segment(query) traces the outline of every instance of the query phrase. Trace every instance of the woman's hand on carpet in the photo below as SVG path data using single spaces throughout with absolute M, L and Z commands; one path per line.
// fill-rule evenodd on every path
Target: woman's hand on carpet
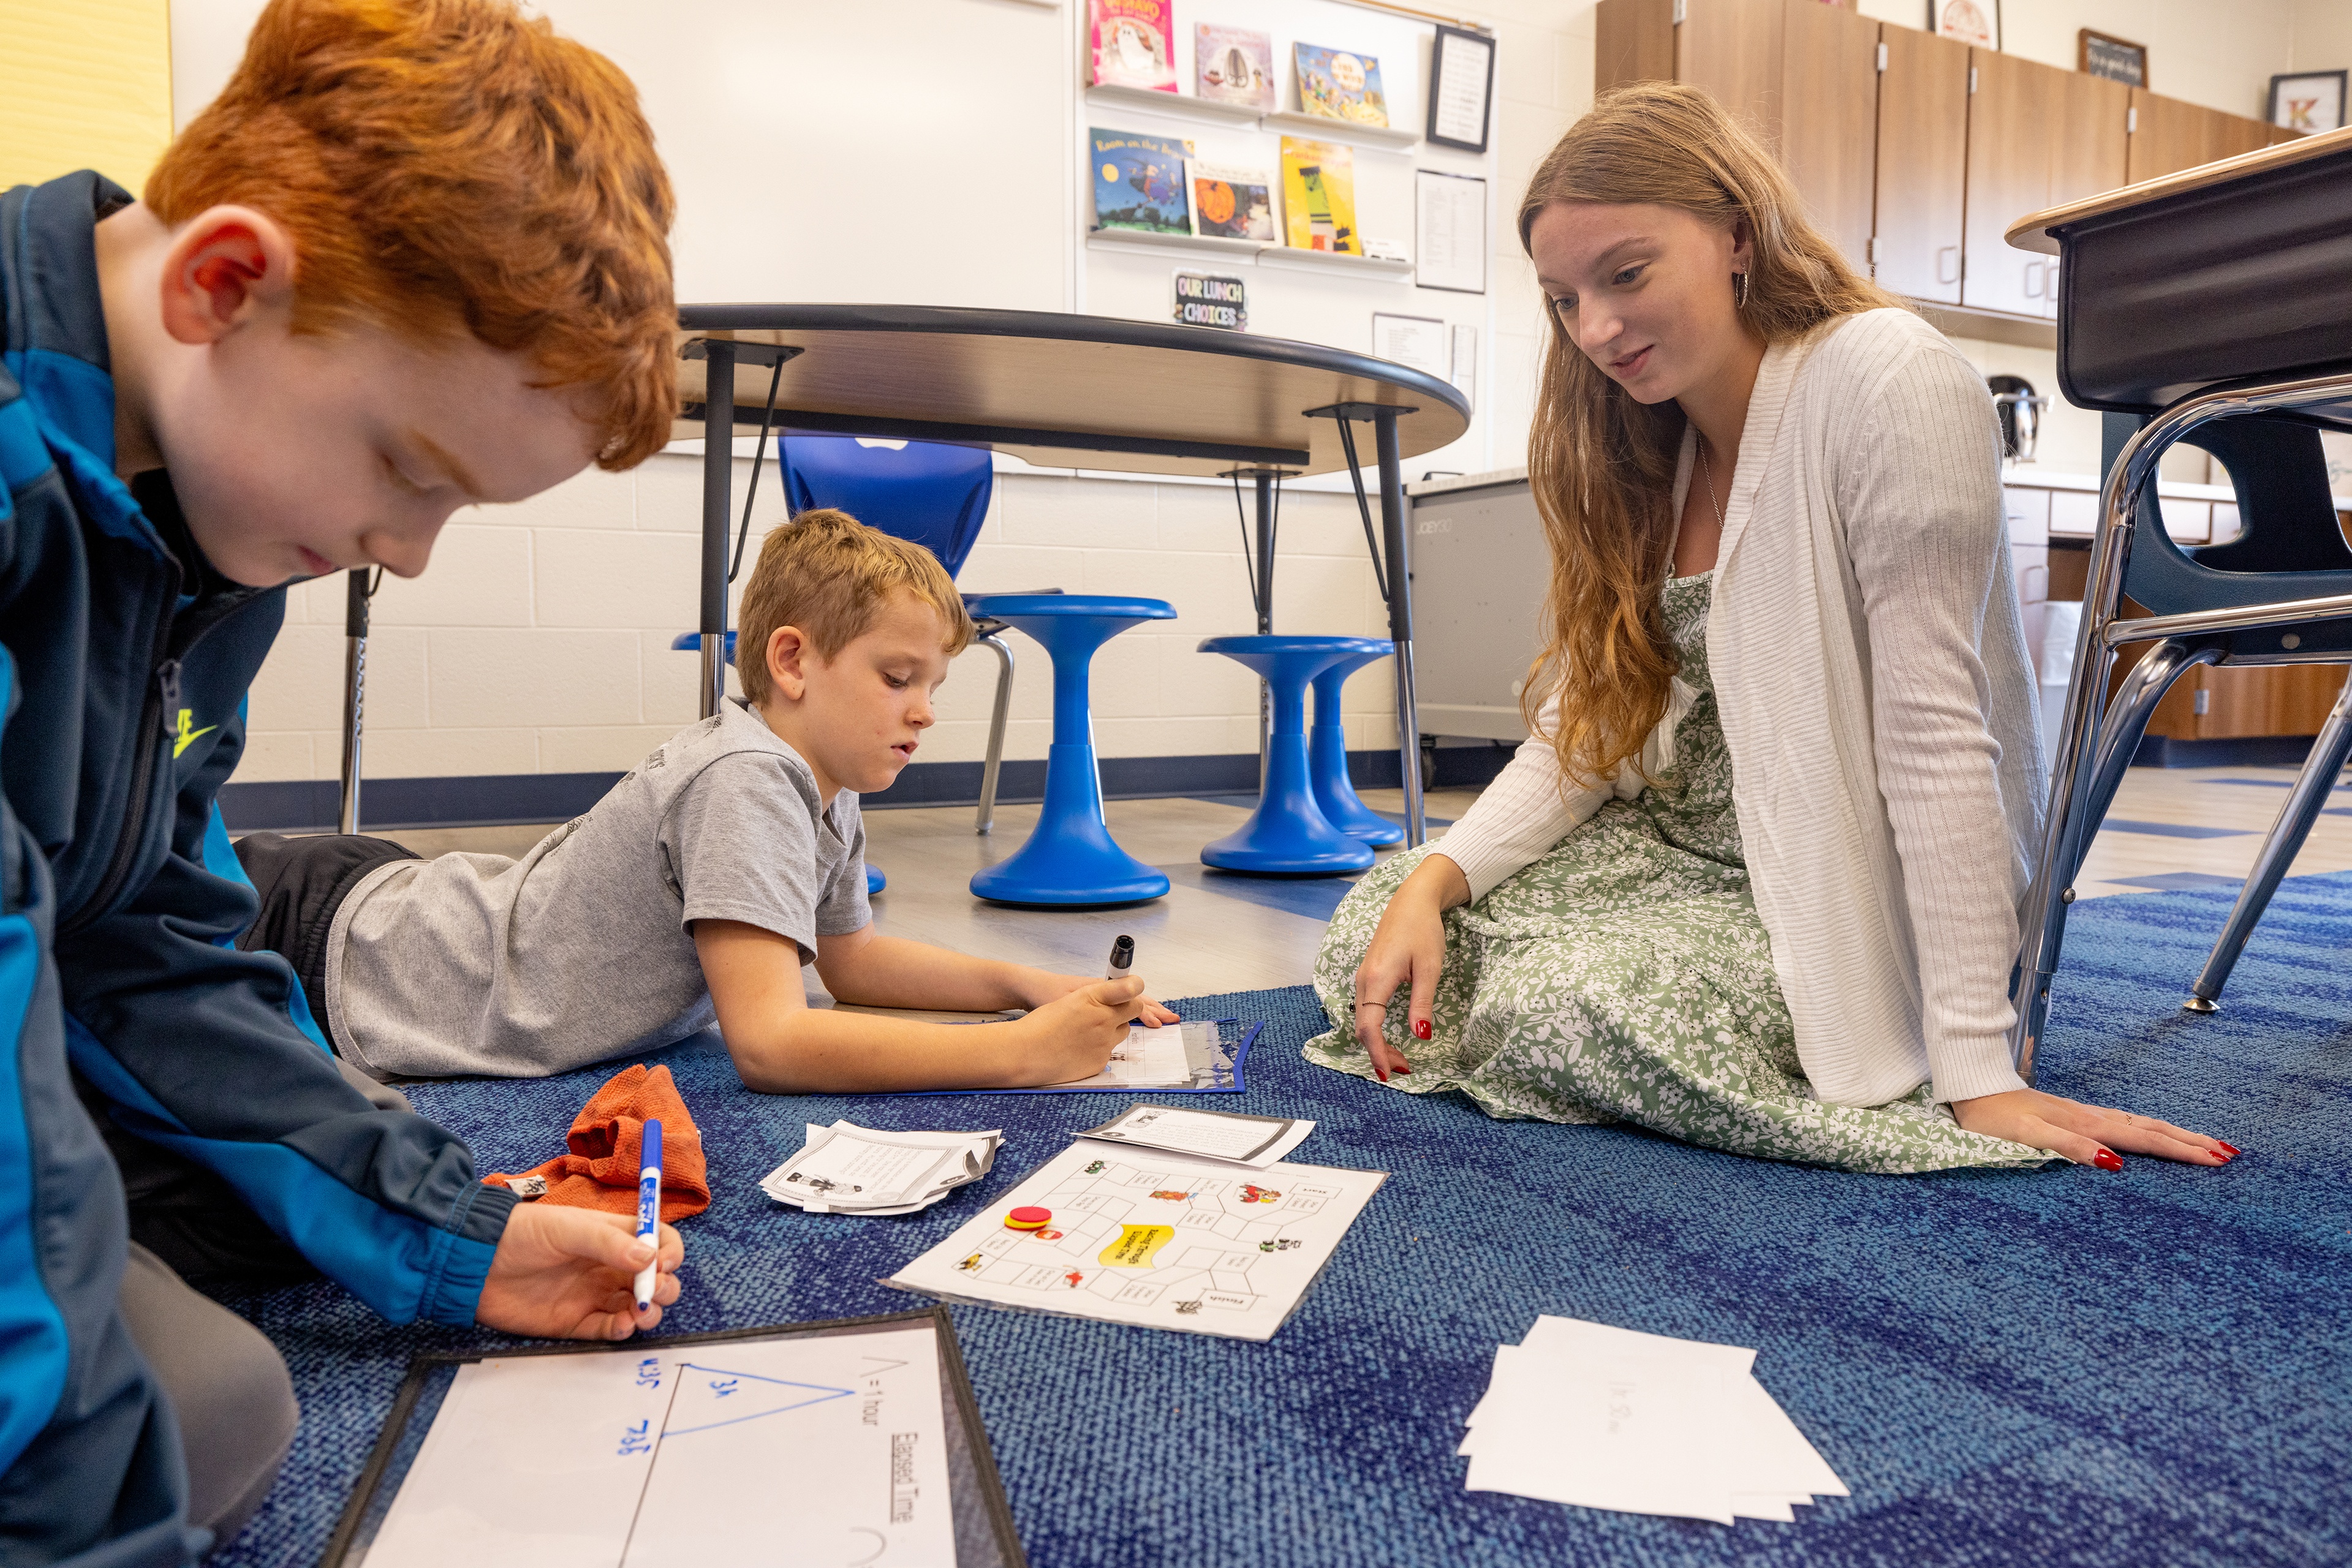
M 1964 1129 L 2052 1152 L 2074 1162 L 2115 1171 L 2123 1167 L 2119 1151 L 2209 1166 L 2225 1164 L 2239 1152 L 2232 1145 L 2156 1119 L 2075 1102 L 2029 1088 L 1952 1102 L 1954 1116 Z
M 1388 1006 L 1399 989 L 1409 988 L 1408 1024 L 1416 1040 L 1431 1039 L 1433 998 L 1444 959 L 1444 913 L 1468 901 L 1469 886 L 1458 865 L 1445 856 L 1429 853 L 1391 897 L 1355 977 L 1353 1026 L 1381 1082 L 1386 1082 L 1391 1071 L 1409 1075 L 1412 1069 L 1402 1054 L 1386 1042 L 1382 1033 Z
M 497 1248 L 478 1303 L 477 1318 L 482 1324 L 517 1334 L 582 1339 L 621 1340 L 660 1322 L 664 1306 L 677 1300 L 683 1246 L 677 1229 L 666 1224 L 659 1228 L 658 1267 L 652 1305 L 643 1315 L 635 1311 L 634 1279 L 654 1249 L 637 1239 L 632 1217 L 543 1203 L 517 1204 Z

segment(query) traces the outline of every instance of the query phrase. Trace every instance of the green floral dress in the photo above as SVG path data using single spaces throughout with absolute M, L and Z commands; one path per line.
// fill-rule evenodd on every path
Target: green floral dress
M 1731 763 L 1707 670 L 1705 633 L 1712 572 L 1667 581 L 1663 608 L 1681 660 L 1680 678 L 1698 694 L 1676 730 L 1672 780 L 1608 802 L 1539 859 L 1445 919 L 1446 951 L 1429 1042 L 1410 1039 L 1404 991 L 1390 1004 L 1385 1037 L 1413 1066 L 1389 1086 L 1417 1093 L 1459 1089 L 1493 1115 L 1583 1124 L 1625 1121 L 1698 1145 L 1747 1155 L 1876 1173 L 2043 1164 L 2046 1154 L 1961 1129 L 1925 1085 L 1888 1105 L 1858 1108 L 1822 1103 L 1813 1097 L 1796 1052 L 1792 1020 L 1776 980 L 1767 933 L 1754 906 L 1734 808 Z M 1354 974 L 1391 895 L 1428 851 L 1396 854 L 1364 876 L 1336 911 L 1318 959 L 1314 985 L 1334 1029 L 1304 1047 L 1308 1061 L 1370 1078 L 1373 1072 L 1353 1030 Z

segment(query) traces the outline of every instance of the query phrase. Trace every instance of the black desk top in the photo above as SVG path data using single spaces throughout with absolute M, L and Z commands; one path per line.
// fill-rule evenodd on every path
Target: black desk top
M 1393 362 L 1311 344 L 1200 328 L 1059 313 L 908 306 L 740 303 L 685 306 L 679 312 L 690 355 L 696 340 L 730 340 L 743 346 L 735 381 L 736 434 L 757 432 L 774 373 L 766 346 L 799 349 L 783 365 L 775 397 L 776 427 L 988 445 L 1042 465 L 1210 476 L 1245 465 L 1313 475 L 1345 467 L 1338 422 L 1305 413 L 1339 402 L 1398 406 L 1400 455 L 1410 458 L 1451 444 L 1466 430 L 1470 413 L 1464 394 L 1436 378 Z M 701 436 L 707 364 L 698 357 L 681 361 L 682 439 Z M 1374 460 L 1370 431 L 1357 426 L 1358 454 L 1368 469 Z

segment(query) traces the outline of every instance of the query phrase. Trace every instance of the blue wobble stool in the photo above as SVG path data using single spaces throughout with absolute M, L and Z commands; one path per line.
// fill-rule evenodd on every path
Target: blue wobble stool
M 1348 644 L 1350 650 L 1313 677 L 1314 718 L 1309 745 L 1309 761 L 1314 796 L 1326 820 L 1346 834 L 1375 846 L 1402 841 L 1403 828 L 1368 809 L 1354 790 L 1348 773 L 1346 733 L 1342 717 L 1341 690 L 1349 676 L 1367 664 L 1394 653 L 1391 643 L 1370 638 L 1328 639 Z
M 1111 839 L 1105 821 L 1090 717 L 1088 691 L 1090 661 L 1102 642 L 1143 621 L 1176 618 L 1173 607 L 1160 600 L 1072 594 L 993 594 L 971 599 L 970 612 L 1018 629 L 1044 646 L 1055 664 L 1055 713 L 1042 814 L 1030 837 L 1013 856 L 975 874 L 969 886 L 977 897 L 1007 904 L 1056 906 L 1134 903 L 1163 896 L 1171 885 L 1167 875 L 1130 856 Z
M 1254 873 L 1331 874 L 1367 869 L 1375 859 L 1369 844 L 1329 822 L 1318 805 L 1310 770 L 1305 706 L 1307 685 L 1337 661 L 1358 656 L 1362 640 L 1308 636 L 1239 635 L 1207 639 L 1199 644 L 1200 652 L 1226 654 L 1254 670 L 1271 688 L 1275 708 L 1259 807 L 1239 830 L 1202 849 L 1201 861 L 1216 868 Z
M 885 890 L 887 886 L 887 875 L 869 862 L 866 868 L 866 891 L 870 896 Z M 689 632 L 677 635 L 670 645 L 673 651 L 691 651 L 699 647 L 699 634 Z M 733 665 L 736 662 L 738 632 L 732 629 L 724 632 L 724 656 L 727 664 Z

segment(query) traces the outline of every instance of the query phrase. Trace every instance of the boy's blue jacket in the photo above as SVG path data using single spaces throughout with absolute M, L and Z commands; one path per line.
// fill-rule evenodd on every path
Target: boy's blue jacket
M 477 1181 L 469 1151 L 454 1135 L 415 1115 L 377 1110 L 341 1079 L 286 962 L 232 945 L 257 911 L 214 801 L 242 752 L 244 696 L 282 621 L 284 591 L 227 584 L 200 560 L 163 475 L 142 476 L 136 497 L 113 474 L 114 397 L 93 246 L 94 224 L 131 198 L 89 172 L 0 195 L 0 1562 L 174 1563 L 202 1542 L 179 1523 L 180 1457 L 169 1414 L 116 1316 L 126 1230 L 121 1186 L 67 1071 L 98 1092 L 118 1126 L 207 1166 L 317 1266 L 390 1320 L 468 1323 L 514 1197 Z

